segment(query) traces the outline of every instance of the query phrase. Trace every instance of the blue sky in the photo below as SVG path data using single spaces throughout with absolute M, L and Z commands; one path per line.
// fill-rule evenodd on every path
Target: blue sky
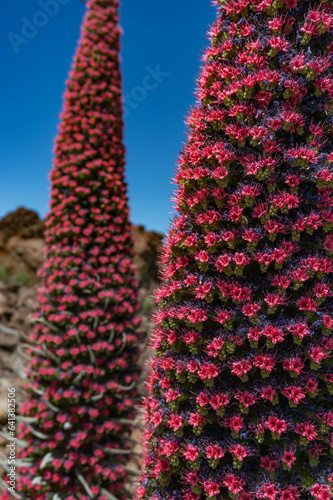
M 195 79 L 199 72 L 201 52 L 207 45 L 206 32 L 216 16 L 209 0 L 156 0 L 122 0 L 121 19 L 124 32 L 122 43 L 124 94 L 127 109 L 125 123 L 125 142 L 127 150 L 127 171 L 132 221 L 153 230 L 165 231 L 172 212 L 170 200 L 173 189 L 171 182 L 178 154 L 185 139 L 184 117 L 195 101 L 194 95 Z M 2 69 L 0 119 L 0 217 L 20 206 L 34 209 L 43 217 L 48 209 L 49 186 L 48 175 L 51 168 L 53 143 L 56 135 L 65 83 L 77 42 L 85 6 L 81 0 L 49 0 L 55 10 L 50 14 L 41 15 L 41 4 L 47 4 L 47 0 L 15 0 L 0 5 L 0 53 Z M 155 71 L 161 72 L 155 89 L 142 90 L 146 75 Z

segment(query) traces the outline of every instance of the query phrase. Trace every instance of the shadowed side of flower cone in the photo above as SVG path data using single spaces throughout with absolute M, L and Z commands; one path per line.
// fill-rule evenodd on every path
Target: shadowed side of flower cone
M 188 141 L 180 157 L 176 178 L 178 189 L 175 195 L 177 210 L 165 247 L 163 284 L 158 293 L 160 309 L 155 317 L 156 327 L 152 342 L 157 354 L 152 361 L 148 396 L 145 401 L 144 470 L 137 497 L 144 500 L 309 499 L 330 500 L 333 484 L 333 420 L 332 405 L 333 383 L 332 351 L 333 347 L 332 266 L 332 112 L 332 36 L 333 16 L 331 3 L 296 0 L 227 0 L 214 3 L 219 6 L 217 20 L 210 32 L 211 44 L 206 52 L 197 92 L 199 103 L 190 115 Z
M 32 336 L 31 360 L 27 375 L 29 398 L 23 406 L 19 439 L 27 444 L 18 455 L 16 492 L 20 497 L 37 500 L 56 499 L 124 499 L 129 497 L 124 488 L 130 474 L 125 465 L 133 459 L 131 434 L 136 415 L 138 368 L 138 311 L 137 288 L 132 260 L 133 250 L 124 177 L 124 157 L 119 50 L 120 30 L 118 22 L 118 0 L 90 0 L 87 5 L 81 36 L 67 85 L 59 133 L 56 141 L 54 167 L 51 174 L 52 188 L 50 210 L 46 220 L 46 260 L 41 270 L 35 330 Z M 7 493 L 3 493 L 2 499 L 10 498 Z

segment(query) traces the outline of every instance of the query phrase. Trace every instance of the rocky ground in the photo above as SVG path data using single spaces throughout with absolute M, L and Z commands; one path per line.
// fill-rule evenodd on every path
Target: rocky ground
M 36 298 L 37 272 L 43 261 L 44 239 L 44 223 L 35 212 L 24 208 L 20 208 L 0 220 L 0 428 L 7 422 L 7 397 L 8 387 L 14 387 L 19 391 L 23 384 L 24 366 L 26 361 L 24 355 L 24 345 L 27 341 L 32 328 L 31 317 Z M 133 226 L 133 236 L 135 244 L 135 264 L 138 271 L 140 301 L 142 305 L 142 331 L 146 333 L 150 327 L 150 316 L 153 305 L 151 295 L 158 282 L 158 273 L 157 258 L 163 236 L 154 232 L 147 232 L 143 226 Z M 5 442 L 0 435 L 0 451 Z

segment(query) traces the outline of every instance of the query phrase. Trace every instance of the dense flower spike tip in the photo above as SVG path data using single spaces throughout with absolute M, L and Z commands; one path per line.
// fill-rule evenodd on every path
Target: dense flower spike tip
M 131 236 L 124 176 L 124 160 L 121 83 L 119 55 L 118 0 L 91 0 L 87 5 L 82 34 L 68 82 L 61 125 L 55 148 L 54 168 L 51 175 L 52 183 L 51 208 L 46 220 L 46 260 L 40 274 L 41 279 L 32 352 L 33 358 L 29 366 L 28 377 L 30 397 L 23 407 L 24 420 L 19 437 L 28 444 L 20 453 L 16 491 L 20 498 L 37 500 L 60 499 L 128 499 L 124 485 L 129 480 L 126 465 L 132 458 L 130 435 L 136 412 L 138 368 L 138 306 Z M 3 499 L 10 498 L 5 492 Z
M 211 45 L 205 55 L 197 92 L 199 102 L 188 120 L 190 129 L 187 143 L 180 157 L 176 180 L 178 187 L 175 197 L 177 213 L 168 236 L 164 254 L 164 282 L 158 293 L 159 304 L 153 346 L 156 350 L 145 405 L 146 419 L 144 471 L 137 497 L 146 500 L 262 499 L 266 500 L 331 499 L 333 483 L 333 351 L 332 261 L 333 113 L 333 10 L 331 1 L 277 0 L 219 0 L 218 19 L 210 31 Z

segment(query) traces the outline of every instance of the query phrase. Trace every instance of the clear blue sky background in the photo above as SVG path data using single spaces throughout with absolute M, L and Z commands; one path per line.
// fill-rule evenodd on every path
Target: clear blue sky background
M 136 109 L 130 109 L 126 117 L 125 140 L 127 151 L 127 173 L 132 219 L 134 223 L 144 225 L 149 229 L 164 231 L 168 224 L 172 210 L 170 200 L 173 189 L 170 180 L 173 175 L 177 157 L 185 138 L 184 118 L 195 101 L 194 94 L 195 80 L 201 64 L 200 58 L 207 43 L 206 33 L 215 16 L 215 9 L 208 0 L 122 0 L 121 21 L 124 32 L 122 57 L 123 61 L 124 95 L 128 95 L 143 82 L 148 66 L 154 69 L 159 65 L 162 72 L 170 74 L 155 89 L 148 92 L 144 100 L 137 104 Z M 0 108 L 0 217 L 20 206 L 35 209 L 43 217 L 47 211 L 49 191 L 48 175 L 51 167 L 53 142 L 57 132 L 58 118 L 61 110 L 64 85 L 75 49 L 85 8 L 81 0 L 59 0 L 59 12 L 35 33 L 26 44 L 20 44 L 15 52 L 8 38 L 9 31 L 21 36 L 25 18 L 43 23 L 46 19 L 33 17 L 41 10 L 37 0 L 16 0 L 2 3 L 0 10 L 1 103 Z

